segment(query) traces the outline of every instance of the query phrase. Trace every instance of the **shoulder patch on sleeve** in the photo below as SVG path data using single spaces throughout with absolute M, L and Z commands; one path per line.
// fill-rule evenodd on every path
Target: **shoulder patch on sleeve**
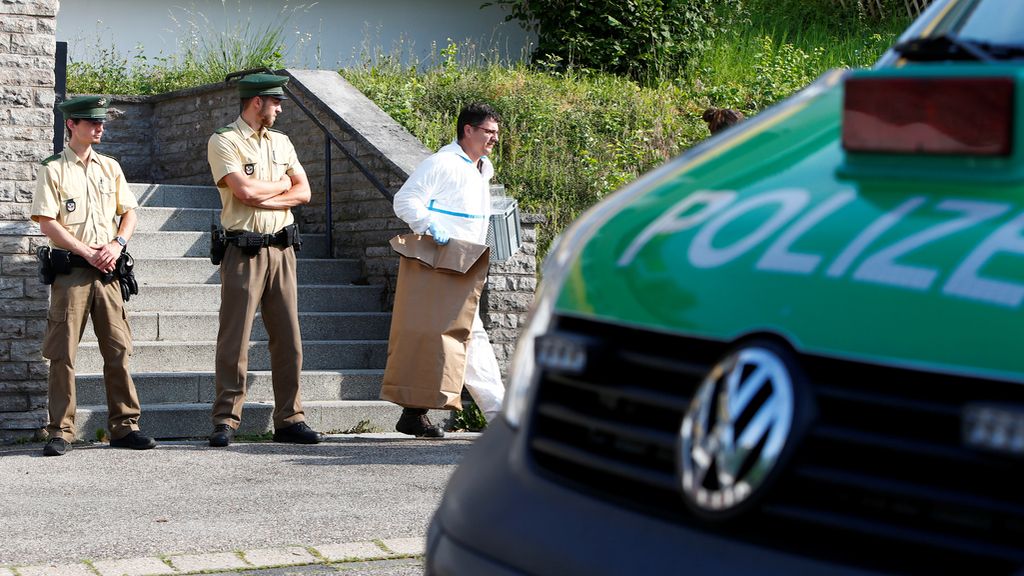
M 61 157 L 61 154 L 55 154 L 41 161 L 41 164 L 45 166 L 49 164 L 49 163 L 58 159 Z
M 215 134 L 221 134 L 229 132 L 233 130 L 233 127 L 229 125 L 215 130 Z

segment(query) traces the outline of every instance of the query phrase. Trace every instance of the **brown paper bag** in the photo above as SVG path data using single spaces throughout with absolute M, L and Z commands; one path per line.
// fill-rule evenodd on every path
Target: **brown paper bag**
M 442 246 L 437 245 L 431 236 L 407 234 L 394 237 L 390 242 L 393 249 L 401 255 L 387 354 L 387 361 L 380 398 L 409 408 L 460 409 L 468 343 L 474 315 L 477 310 L 489 263 L 489 247 L 455 239 Z

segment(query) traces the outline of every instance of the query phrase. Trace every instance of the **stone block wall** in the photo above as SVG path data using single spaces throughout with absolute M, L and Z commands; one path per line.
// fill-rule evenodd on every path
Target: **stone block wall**
M 5 145 L 0 148 L 0 442 L 29 436 L 46 424 L 47 366 L 39 351 L 45 329 L 49 290 L 37 280 L 34 251 L 46 241 L 29 217 L 36 169 L 40 161 L 52 154 L 56 14 L 59 4 L 54 0 L 3 0 L 0 4 L 0 140 Z
M 101 144 L 95 148 L 103 153 L 117 158 L 129 182 L 146 183 L 151 182 L 152 164 L 154 156 L 153 152 L 152 123 L 152 107 L 144 97 L 129 97 L 119 96 L 111 99 L 113 105 L 108 111 L 108 118 Z
M 536 255 L 536 227 L 544 223 L 544 218 L 538 215 L 521 215 L 522 246 L 519 251 L 505 261 L 492 263 L 481 302 L 483 322 L 490 338 L 503 375 L 506 373 L 538 285 Z

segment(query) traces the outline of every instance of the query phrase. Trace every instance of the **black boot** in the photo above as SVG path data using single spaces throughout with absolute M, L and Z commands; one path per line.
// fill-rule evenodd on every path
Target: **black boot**
M 219 424 L 214 426 L 214 429 L 209 438 L 209 446 L 214 447 L 226 447 L 232 442 L 235 431 L 227 424 Z
M 396 425 L 396 430 L 402 433 L 418 437 L 439 438 L 444 437 L 444 432 L 437 426 L 432 424 L 428 418 L 426 409 L 421 409 L 403 408 L 402 414 Z
M 294 424 L 287 427 L 275 430 L 273 437 L 274 442 L 305 444 L 317 444 L 321 442 L 323 438 L 321 434 L 313 430 L 303 421 Z

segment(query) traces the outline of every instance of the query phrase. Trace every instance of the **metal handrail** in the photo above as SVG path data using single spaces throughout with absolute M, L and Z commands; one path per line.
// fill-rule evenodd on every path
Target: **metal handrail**
M 394 194 L 345 146 L 330 131 L 295 95 L 289 87 L 285 84 L 284 91 L 306 116 L 318 127 L 325 137 L 324 156 L 325 178 L 325 225 L 327 234 L 328 252 L 333 258 L 333 224 L 332 191 L 331 143 L 337 146 L 345 155 L 390 203 L 394 199 Z M 269 68 L 263 67 L 234 72 L 225 76 L 225 84 L 233 78 L 237 78 L 254 73 L 274 73 Z

